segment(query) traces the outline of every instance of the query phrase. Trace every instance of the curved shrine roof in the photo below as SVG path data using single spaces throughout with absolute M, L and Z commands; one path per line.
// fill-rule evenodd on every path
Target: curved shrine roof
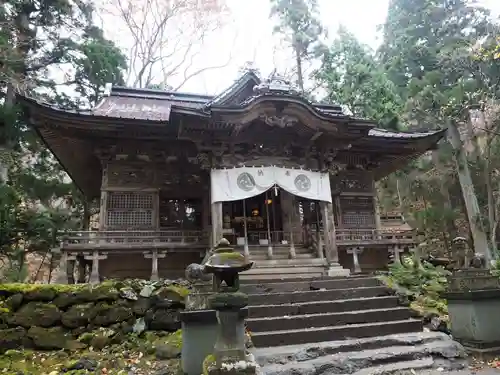
M 181 131 L 189 131 L 189 136 L 209 131 L 232 137 L 243 132 L 253 121 L 258 119 L 267 124 L 269 129 L 292 127 L 298 122 L 303 126 L 295 131 L 308 142 L 326 135 L 325 142 L 329 142 L 336 137 L 354 145 L 350 152 L 380 152 L 385 158 L 383 163 L 392 165 L 378 174 L 377 178 L 405 165 L 409 159 L 420 155 L 433 147 L 445 134 L 445 130 L 422 132 L 396 132 L 376 128 L 376 124 L 366 119 L 361 119 L 345 114 L 339 105 L 313 103 L 280 78 L 263 81 L 251 70 L 241 76 L 227 89 L 215 96 L 147 89 L 136 89 L 120 87 L 113 87 L 94 109 L 78 111 L 65 110 L 19 95 L 18 99 L 26 110 L 32 123 L 41 137 L 80 188 L 84 191 L 99 192 L 100 180 L 87 181 L 81 170 L 100 170 L 100 164 L 94 154 L 95 143 L 101 136 L 108 139 L 129 138 L 133 140 L 146 139 L 159 141 L 180 139 Z M 67 140 L 72 142 L 71 150 L 67 150 Z M 288 123 L 286 117 L 295 118 Z

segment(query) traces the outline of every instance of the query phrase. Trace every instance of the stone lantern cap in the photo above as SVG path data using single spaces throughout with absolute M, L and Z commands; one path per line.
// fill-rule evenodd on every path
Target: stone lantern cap
M 210 256 L 205 265 L 206 272 L 213 273 L 237 273 L 245 271 L 249 269 L 253 266 L 253 262 L 246 260 L 243 254 L 234 251 L 230 244 L 226 239 L 222 239 L 214 250 L 214 254 Z

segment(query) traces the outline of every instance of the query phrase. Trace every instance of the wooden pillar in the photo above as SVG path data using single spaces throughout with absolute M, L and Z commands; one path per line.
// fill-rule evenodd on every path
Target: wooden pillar
M 290 237 L 290 241 L 289 258 L 291 259 L 295 259 L 296 257 L 296 253 L 294 239 L 294 233 L 293 235 L 294 229 L 294 220 L 293 222 L 294 214 L 294 210 L 295 200 L 294 196 L 291 195 L 290 199 L 291 201 L 291 206 L 292 210 L 290 210 L 289 219 L 289 224 L 290 228 L 289 229 Z
M 268 250 L 267 255 L 268 259 L 272 259 L 273 257 L 273 252 L 272 241 L 270 225 L 269 207 L 268 200 L 268 193 L 266 190 L 265 197 L 266 219 L 267 223 L 267 228 L 268 246 Z
M 107 220 L 108 192 L 106 189 L 108 184 L 108 180 L 107 176 L 108 170 L 107 164 L 102 161 L 102 167 L 101 190 L 100 204 L 99 219 L 99 231 L 106 230 L 107 224 Z
M 106 230 L 107 224 L 107 209 L 108 195 L 108 191 L 102 190 L 101 193 L 100 205 L 99 220 L 99 230 L 101 231 Z
M 210 222 L 210 200 L 209 193 L 204 191 L 203 190 L 202 197 L 202 229 L 203 231 L 207 231 L 209 229 L 210 225 L 209 220 Z
M 249 248 L 248 241 L 248 233 L 247 220 L 246 203 L 246 199 L 243 199 L 243 203 L 242 201 L 243 206 L 244 234 L 244 255 L 247 262 L 250 258 Z
M 143 256 L 147 259 L 151 259 L 152 261 L 152 268 L 150 280 L 153 281 L 159 281 L 158 262 L 159 258 L 165 258 L 166 254 L 164 253 L 159 253 L 155 248 L 151 253 L 145 252 Z
M 360 273 L 362 272 L 361 267 L 359 261 L 359 254 L 362 253 L 363 249 L 354 247 L 355 248 L 348 248 L 347 251 L 348 254 L 352 254 L 353 260 L 354 273 Z
M 334 220 L 333 213 L 333 204 L 326 202 L 322 202 L 320 203 L 322 214 L 324 235 L 325 255 L 327 260 L 329 264 L 338 264 L 338 251 L 336 243 L 336 236 Z
M 153 225 L 156 230 L 160 230 L 160 214 L 159 210 L 160 202 L 160 193 L 159 189 L 153 193 Z
M 86 255 L 85 258 L 87 260 L 91 260 L 92 262 L 92 267 L 89 282 L 91 284 L 97 284 L 100 282 L 99 267 L 99 261 L 107 258 L 107 255 L 103 254 L 99 254 L 99 250 L 94 250 L 92 254 L 90 255 Z
M 373 201 L 374 201 L 374 207 L 375 221 L 375 225 L 377 233 L 377 239 L 380 234 L 380 232 L 382 229 L 381 219 L 380 214 L 380 208 L 378 198 L 376 194 L 377 193 L 375 193 Z
M 390 250 L 394 257 L 394 263 L 401 263 L 401 253 L 405 250 L 396 245 L 392 248 Z
M 74 284 L 74 278 L 72 274 L 68 274 L 70 269 L 74 272 L 74 262 L 72 268 L 68 269 L 68 263 L 72 261 L 76 261 L 76 256 L 67 254 L 67 252 L 61 250 L 61 257 L 59 265 L 59 273 L 55 279 L 55 283 L 60 284 L 70 284 L 70 279 L 72 279 L 71 284 Z
M 212 233 L 212 246 L 215 247 L 223 237 L 223 219 L 222 206 L 222 202 L 215 202 L 211 204 Z
M 317 248 L 316 249 L 317 255 L 319 259 L 324 259 L 323 244 L 324 246 L 323 240 L 323 236 L 321 235 L 320 216 L 321 207 L 320 202 L 315 202 L 316 208 L 315 206 L 316 218 L 316 244 Z

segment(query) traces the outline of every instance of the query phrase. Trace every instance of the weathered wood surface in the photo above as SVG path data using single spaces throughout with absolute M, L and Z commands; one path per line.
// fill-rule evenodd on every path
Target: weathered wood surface
M 337 229 L 336 234 L 336 239 L 337 245 L 352 246 L 386 244 L 415 244 L 414 232 L 405 230 L 392 230 L 362 229 Z
M 61 249 L 66 251 L 89 250 L 97 248 L 113 251 L 113 249 L 140 249 L 149 247 L 164 248 L 172 248 L 209 247 L 209 231 L 195 230 L 170 230 L 146 231 L 142 230 L 116 231 L 109 230 L 107 231 L 81 231 L 71 232 L 63 241 Z M 415 243 L 414 235 L 412 231 L 364 229 L 336 229 L 335 238 L 337 246 L 388 245 L 398 244 L 402 245 Z M 281 231 L 272 231 L 271 236 L 274 243 L 289 242 L 289 233 Z M 248 236 L 255 240 L 267 238 L 267 233 L 263 231 L 249 232 Z M 294 243 L 301 243 L 300 238 L 296 238 Z

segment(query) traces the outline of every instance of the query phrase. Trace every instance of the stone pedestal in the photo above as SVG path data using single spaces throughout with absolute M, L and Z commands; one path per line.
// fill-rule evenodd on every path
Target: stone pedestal
M 496 276 L 491 275 L 490 270 L 469 269 L 456 271 L 449 279 L 449 286 L 446 295 L 453 338 L 459 342 L 468 350 L 479 353 L 500 352 L 500 325 L 497 318 L 500 311 L 500 279 Z
M 350 275 L 350 270 L 342 267 L 339 263 L 333 263 L 328 266 L 327 271 L 327 276 L 334 277 L 346 277 Z
M 182 350 L 181 361 L 183 374 L 188 375 L 199 375 L 203 373 L 203 362 L 207 356 L 212 354 L 218 330 L 218 325 L 217 316 L 215 310 L 202 310 L 200 311 L 185 311 L 181 313 L 182 331 Z
M 245 358 L 245 325 L 244 321 L 246 317 L 245 311 L 248 311 L 237 308 L 235 309 L 221 310 L 217 311 L 217 317 L 219 329 L 218 332 L 217 339 L 214 346 L 214 353 L 217 366 L 220 367 L 224 363 L 237 363 Z

